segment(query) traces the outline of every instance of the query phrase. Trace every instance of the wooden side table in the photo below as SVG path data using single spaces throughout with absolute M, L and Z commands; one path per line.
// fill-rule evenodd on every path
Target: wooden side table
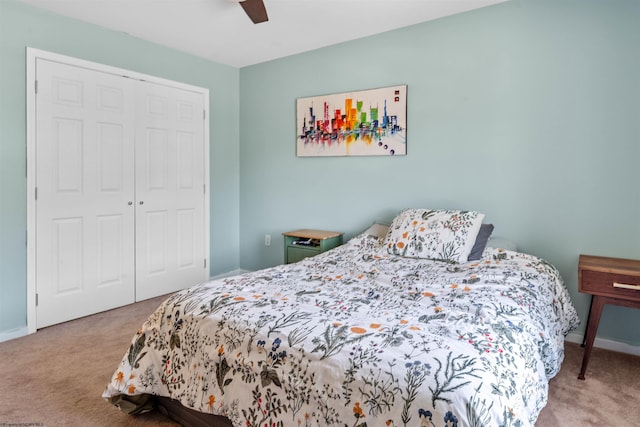
M 583 380 L 590 357 L 601 315 L 605 304 L 609 304 L 636 308 L 640 308 L 640 260 L 635 260 L 584 255 L 580 255 L 578 269 L 579 292 L 591 294 L 592 298 L 583 345 L 585 349 L 581 370 L 577 378 Z
M 287 264 L 299 261 L 306 257 L 313 256 L 334 248 L 342 244 L 343 240 L 343 233 L 339 232 L 307 229 L 301 229 L 283 233 L 284 237 L 284 255 L 285 263 Z

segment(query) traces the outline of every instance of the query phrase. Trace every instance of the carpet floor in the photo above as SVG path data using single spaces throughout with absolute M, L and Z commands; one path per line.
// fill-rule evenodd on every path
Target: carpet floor
M 135 331 L 165 297 L 160 297 L 39 330 L 36 334 L 0 343 L 0 426 L 80 426 L 84 427 L 119 426 L 176 426 L 177 424 L 156 412 L 135 416 L 128 416 L 103 400 L 101 395 L 128 346 Z M 565 360 L 560 372 L 550 383 L 549 402 L 540 415 L 535 427 L 640 426 L 640 357 L 594 348 L 585 381 L 577 380 L 583 351 L 579 345 L 567 342 Z

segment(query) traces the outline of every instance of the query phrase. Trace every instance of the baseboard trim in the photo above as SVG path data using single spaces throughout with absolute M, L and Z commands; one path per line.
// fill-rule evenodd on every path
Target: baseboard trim
M 633 355 L 640 356 L 640 346 L 636 346 L 616 341 L 600 338 L 596 338 L 594 342 L 594 347 Z M 26 326 L 3 332 L 0 330 L 0 342 L 2 342 L 28 335 L 28 329 Z M 250 272 L 250 270 L 238 269 L 210 277 L 210 280 L 215 280 L 242 274 Z M 583 335 L 576 333 L 571 333 L 566 336 L 566 341 L 579 344 L 582 344 L 583 340 Z
M 636 346 L 616 341 L 599 338 L 596 337 L 594 343 L 594 347 L 596 347 L 604 349 L 633 355 L 640 356 L 640 346 Z M 571 333 L 566 336 L 566 341 L 574 343 L 582 344 L 583 340 L 583 335 L 576 333 Z
M 27 325 L 23 327 L 3 332 L 0 332 L 0 342 L 2 342 L 22 337 L 28 335 L 28 330 Z
M 5 331 L 0 331 L 0 342 L 8 341 L 14 339 L 22 337 L 29 335 L 29 330 L 27 326 L 22 327 L 11 330 Z M 231 271 L 214 276 L 209 279 L 214 280 L 246 273 L 250 270 L 237 269 Z

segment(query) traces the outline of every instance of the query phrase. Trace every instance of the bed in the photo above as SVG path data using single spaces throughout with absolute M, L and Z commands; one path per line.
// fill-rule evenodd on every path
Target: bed
M 557 268 L 535 256 L 486 244 L 489 236 L 481 213 L 465 211 L 410 209 L 401 212 L 389 226 L 373 226 L 335 249 L 301 261 L 205 283 L 170 295 L 136 332 L 102 397 L 131 415 L 158 407 L 185 425 L 266 426 L 533 426 L 547 400 L 548 382 L 560 369 L 565 335 L 580 322 Z

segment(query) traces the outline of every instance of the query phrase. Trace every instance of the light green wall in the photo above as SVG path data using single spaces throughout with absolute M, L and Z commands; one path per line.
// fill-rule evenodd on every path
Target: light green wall
M 343 230 L 350 237 L 376 220 L 387 220 L 404 207 L 444 207 L 482 210 L 496 226 L 495 234 L 514 240 L 523 250 L 541 256 L 558 266 L 584 319 L 589 299 L 577 293 L 577 256 L 582 253 L 640 259 L 640 197 L 636 167 L 640 154 L 640 29 L 640 2 L 633 0 L 517 0 L 375 36 L 237 70 L 90 25 L 59 17 L 12 0 L 0 0 L 0 334 L 26 325 L 25 46 L 30 46 L 209 88 L 211 97 L 211 225 L 212 275 L 239 268 L 256 269 L 283 262 L 282 231 L 303 227 Z M 394 85 L 408 84 L 408 156 L 392 158 L 295 158 L 295 101 L 298 97 Z M 599 336 L 640 346 L 640 311 L 607 306 Z M 272 247 L 263 246 L 264 234 L 272 234 Z
M 378 219 L 388 219 L 404 207 L 460 208 L 481 210 L 496 227 L 494 234 L 516 241 L 522 250 L 538 255 L 558 266 L 584 320 L 589 299 L 577 291 L 577 261 L 580 253 L 640 259 L 640 196 L 638 172 L 640 149 L 640 4 L 637 0 L 512 0 L 505 3 L 387 33 L 240 69 L 240 249 L 240 267 L 253 270 L 283 262 L 282 232 L 297 228 L 318 228 L 345 231 L 348 238 Z M 295 99 L 301 97 L 395 85 L 408 84 L 408 156 L 391 158 L 295 158 Z M 602 337 L 640 346 L 640 310 L 606 306 L 599 332 Z M 264 247 L 264 233 L 273 235 L 272 246 Z
M 26 328 L 26 157 L 25 53 L 28 46 L 207 88 L 210 92 L 210 114 L 211 274 L 215 275 L 238 268 L 239 191 L 238 113 L 239 107 L 239 72 L 237 68 L 225 66 L 134 38 L 130 36 L 52 14 L 12 0 L 0 0 L 0 335 Z

